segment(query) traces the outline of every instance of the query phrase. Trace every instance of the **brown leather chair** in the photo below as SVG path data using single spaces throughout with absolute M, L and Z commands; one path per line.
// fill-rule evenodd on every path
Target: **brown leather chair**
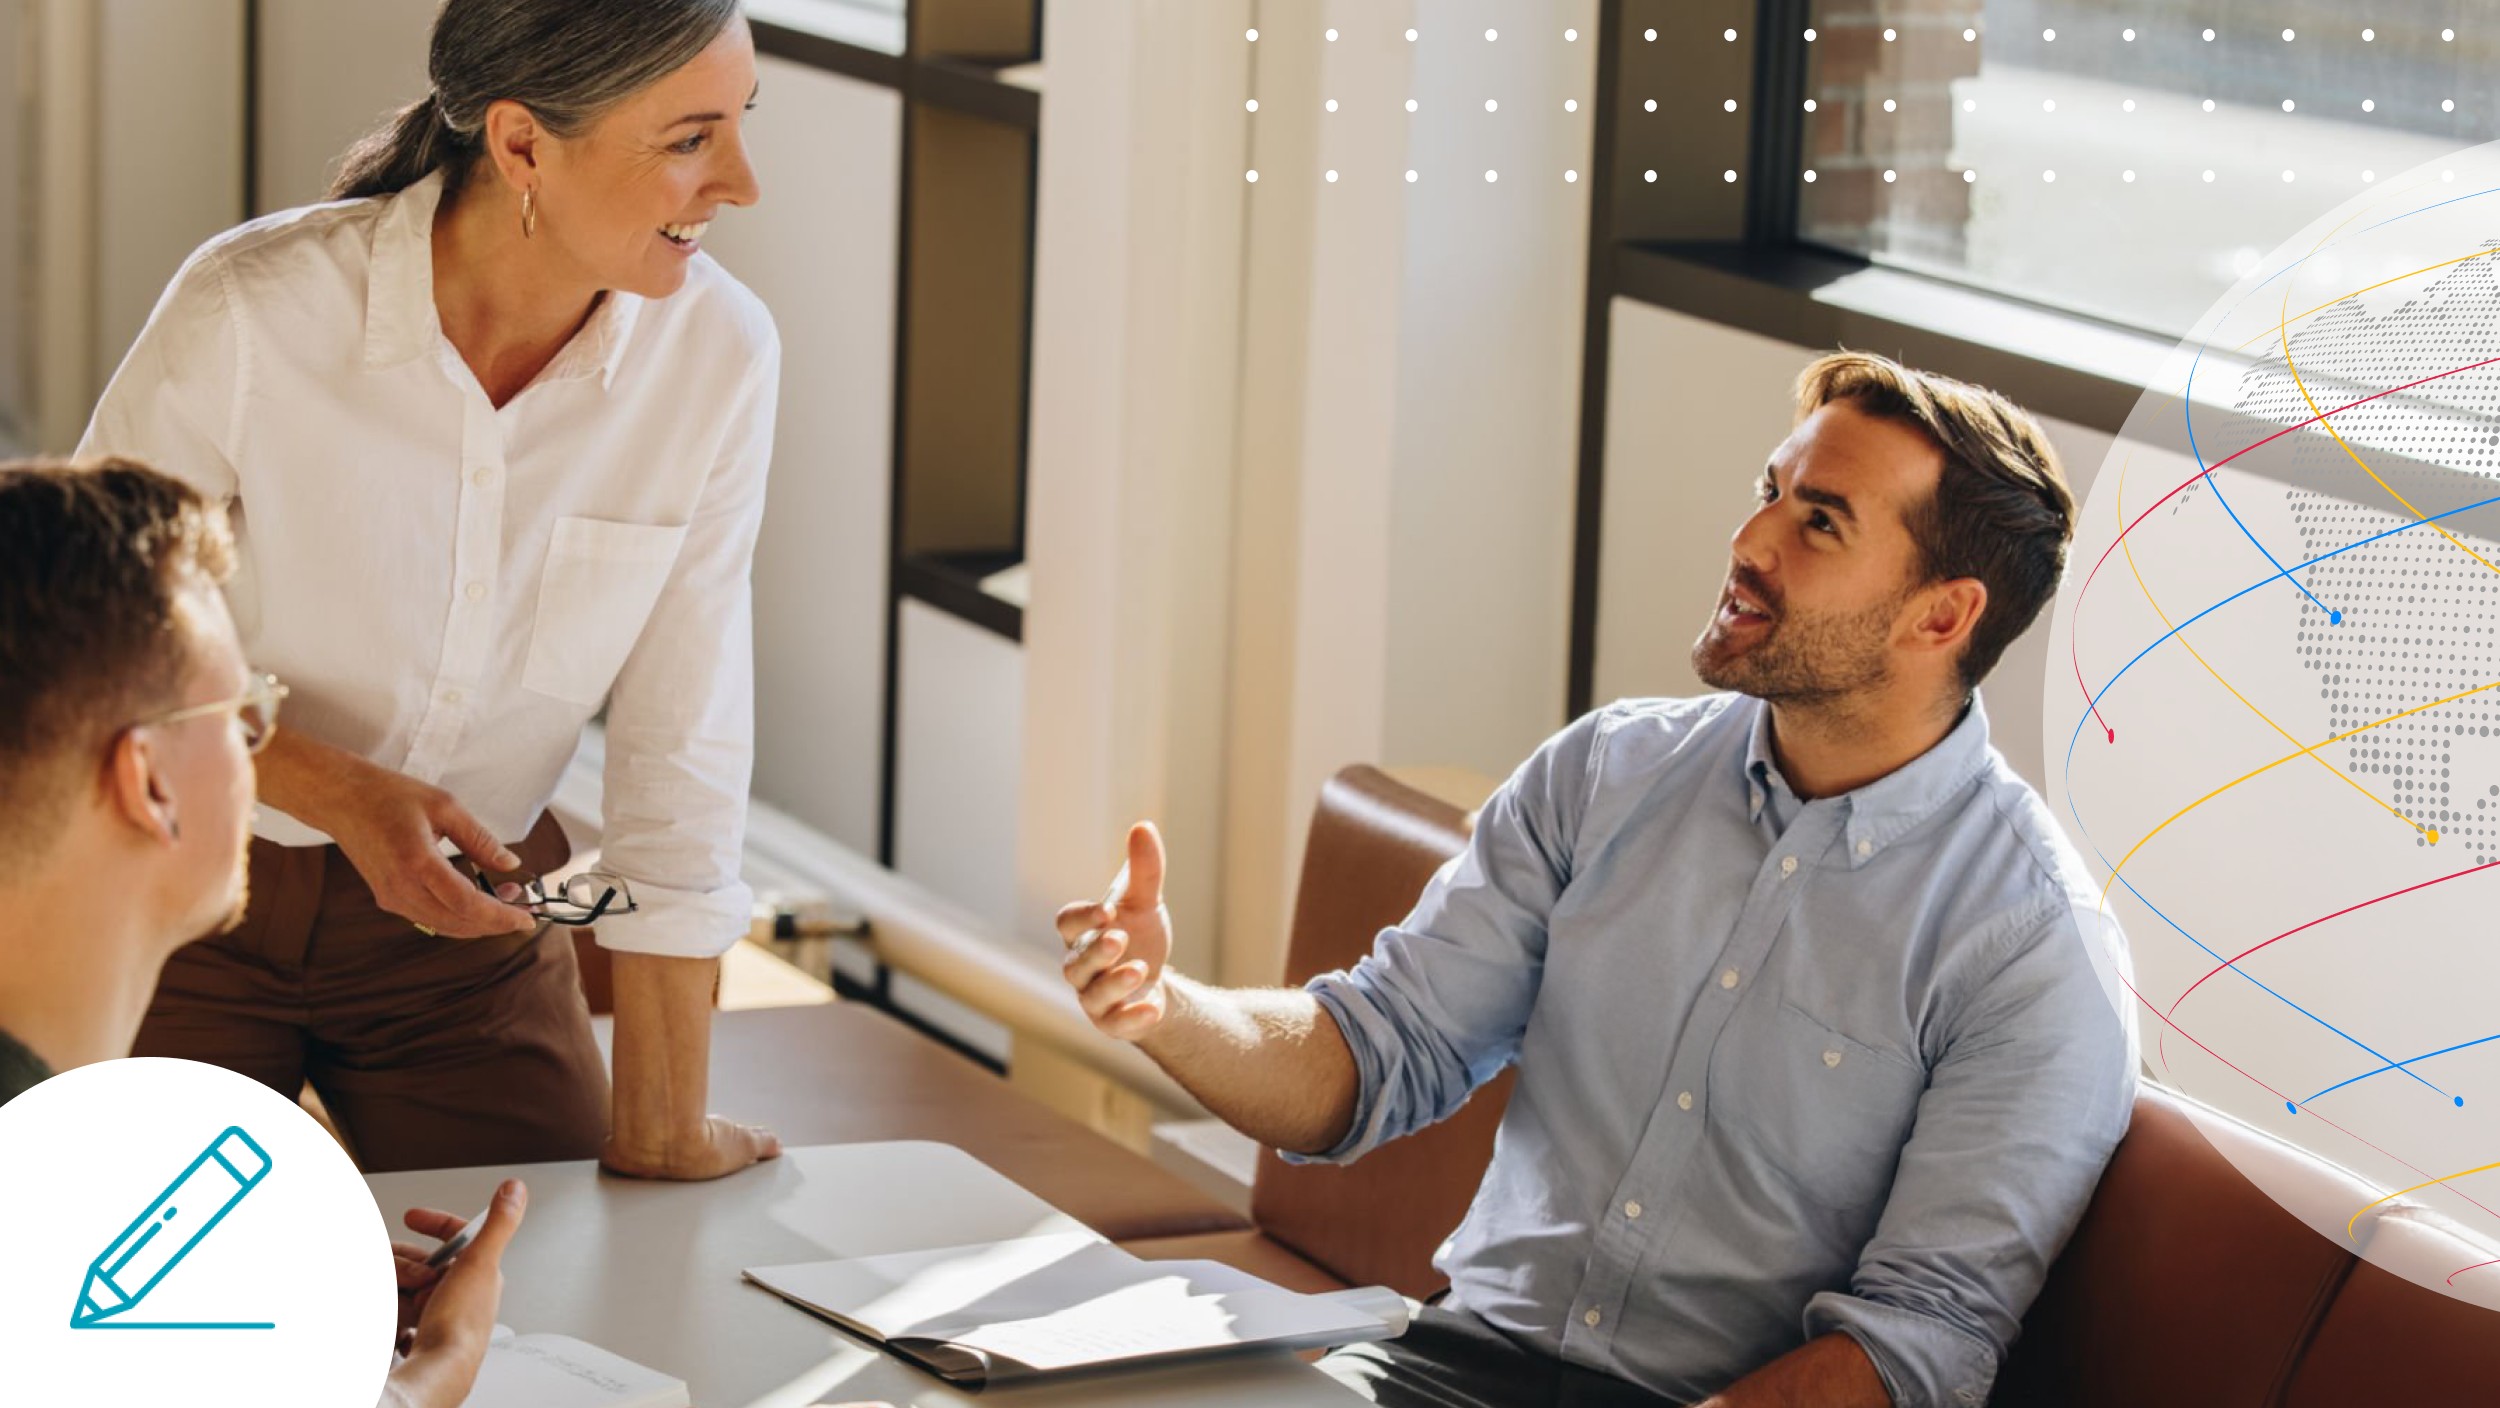
M 2378 1198 L 2381 1191 L 2267 1133 L 2148 1082 L 2137 1104 L 2133 1122 L 2073 1239 L 2055 1266 L 2000 1377 L 1996 1403 L 2057 1408 L 2118 1404 L 2323 1408 L 2327 1405 L 2454 1404 L 2500 1401 L 2500 1315 L 2359 1260 L 2351 1246 L 2295 1216 L 2276 1195 L 2331 1224 Z M 2360 1232 L 2400 1263 L 2435 1278 L 2491 1255 L 2417 1203 L 2397 1202 L 2365 1219 Z
M 1446 1285 L 1430 1264 L 1434 1250 L 1458 1227 L 1490 1156 L 1494 1134 L 1513 1082 L 1508 1072 L 1477 1093 L 1451 1120 L 1385 1146 L 1349 1166 L 1288 1165 L 1271 1150 L 1262 1150 L 1252 1192 L 1253 1232 L 1133 1244 L 1132 1249 L 1151 1257 L 1213 1257 L 1304 1290 L 1380 1283 L 1421 1298 Z M 1357 765 L 1339 772 L 1322 790 L 1307 842 L 1288 955 L 1286 981 L 1297 984 L 1318 973 L 1350 966 L 1370 952 L 1381 929 L 1404 920 L 1433 874 L 1467 844 L 1467 816 L 1457 808 L 1389 777 L 1375 768 Z
M 2307 1208 L 2357 1209 L 2379 1193 L 2283 1141 L 2150 1084 L 2079 1228 L 2054 1268 L 2000 1377 L 1994 1402 L 2024 1408 L 2315 1408 L 2500 1402 L 2500 1316 L 2371 1265 L 2289 1212 L 2239 1168 Z M 1376 1151 L 1349 1168 L 1292 1167 L 1263 1152 L 1252 1194 L 1256 1230 L 1130 1241 L 1145 1256 L 1213 1256 L 1300 1289 L 1380 1282 L 1420 1296 L 1440 1287 L 1428 1258 L 1461 1218 L 1481 1178 L 1508 1089 L 1508 1077 L 1482 1091 L 1451 1121 Z M 1290 980 L 1350 964 L 1369 951 L 1378 929 L 1403 919 L 1435 869 L 1465 845 L 1465 819 L 1454 809 L 1365 766 L 1343 771 L 1323 792 L 1310 835 L 1288 963 Z M 2474 1245 L 2437 1227 L 2424 1210 L 2395 1203 L 2364 1227 L 2432 1276 L 2478 1259 Z

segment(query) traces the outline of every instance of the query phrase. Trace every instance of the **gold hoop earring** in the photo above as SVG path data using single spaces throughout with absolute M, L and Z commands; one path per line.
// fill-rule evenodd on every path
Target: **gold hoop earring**
M 535 195 L 535 188 L 524 189 L 521 201 L 521 226 L 525 239 L 534 237 L 538 216 Z

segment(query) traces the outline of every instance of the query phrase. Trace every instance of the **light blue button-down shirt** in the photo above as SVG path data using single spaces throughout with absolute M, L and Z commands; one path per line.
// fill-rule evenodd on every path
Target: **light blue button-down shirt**
M 2137 1062 L 2131 1009 L 2113 1001 L 2125 946 L 2084 867 L 2040 800 L 1992 747 L 1978 701 L 1928 754 L 1851 794 L 1801 802 L 1778 774 L 1760 701 L 1722 696 L 1615 703 L 1551 738 L 1488 802 L 1468 847 L 1360 965 L 1309 984 L 1350 1041 L 1361 1079 L 1352 1131 L 1321 1159 L 1344 1160 L 1447 1116 L 1507 1064 L 1520 1069 L 1489 1169 L 1467 1217 L 1437 1258 L 1459 1306 L 1571 1363 L 1613 1374 L 1679 1401 L 1697 1401 L 1818 1335 L 1843 1331 L 1863 1345 L 1898 1406 L 1984 1402 L 2003 1354 L 2130 1118 Z

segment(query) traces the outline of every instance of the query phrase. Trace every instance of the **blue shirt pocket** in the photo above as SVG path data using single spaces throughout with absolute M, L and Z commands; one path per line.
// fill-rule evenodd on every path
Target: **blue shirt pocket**
M 1709 1075 L 1712 1123 L 1735 1138 L 1727 1153 L 1735 1173 L 1758 1185 L 1776 1181 L 1798 1194 L 1798 1211 L 1810 1219 L 1819 1211 L 1855 1224 L 1886 1198 L 1928 1079 L 1923 1066 L 1857 1039 L 1783 1000 L 1763 1009 L 1747 1006 L 1732 1014 L 1713 1051 Z

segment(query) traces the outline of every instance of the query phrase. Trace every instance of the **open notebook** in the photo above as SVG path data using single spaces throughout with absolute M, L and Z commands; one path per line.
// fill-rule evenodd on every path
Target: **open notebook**
M 558 1335 L 538 1334 L 516 1336 L 508 1327 L 497 1325 L 476 1382 L 462 1408 L 689 1408 L 687 1384 L 584 1342 Z
M 1406 1329 L 1407 1304 L 1395 1291 L 1373 1287 L 1322 1295 L 1297 1294 L 1233 1268 L 1209 1261 L 1144 1261 L 1088 1233 L 1074 1232 L 937 1250 L 749 1269 L 747 1279 L 954 1383 L 978 1385 L 1048 1374 L 1224 1352 L 1254 1346 L 1305 1350 L 1394 1337 Z

